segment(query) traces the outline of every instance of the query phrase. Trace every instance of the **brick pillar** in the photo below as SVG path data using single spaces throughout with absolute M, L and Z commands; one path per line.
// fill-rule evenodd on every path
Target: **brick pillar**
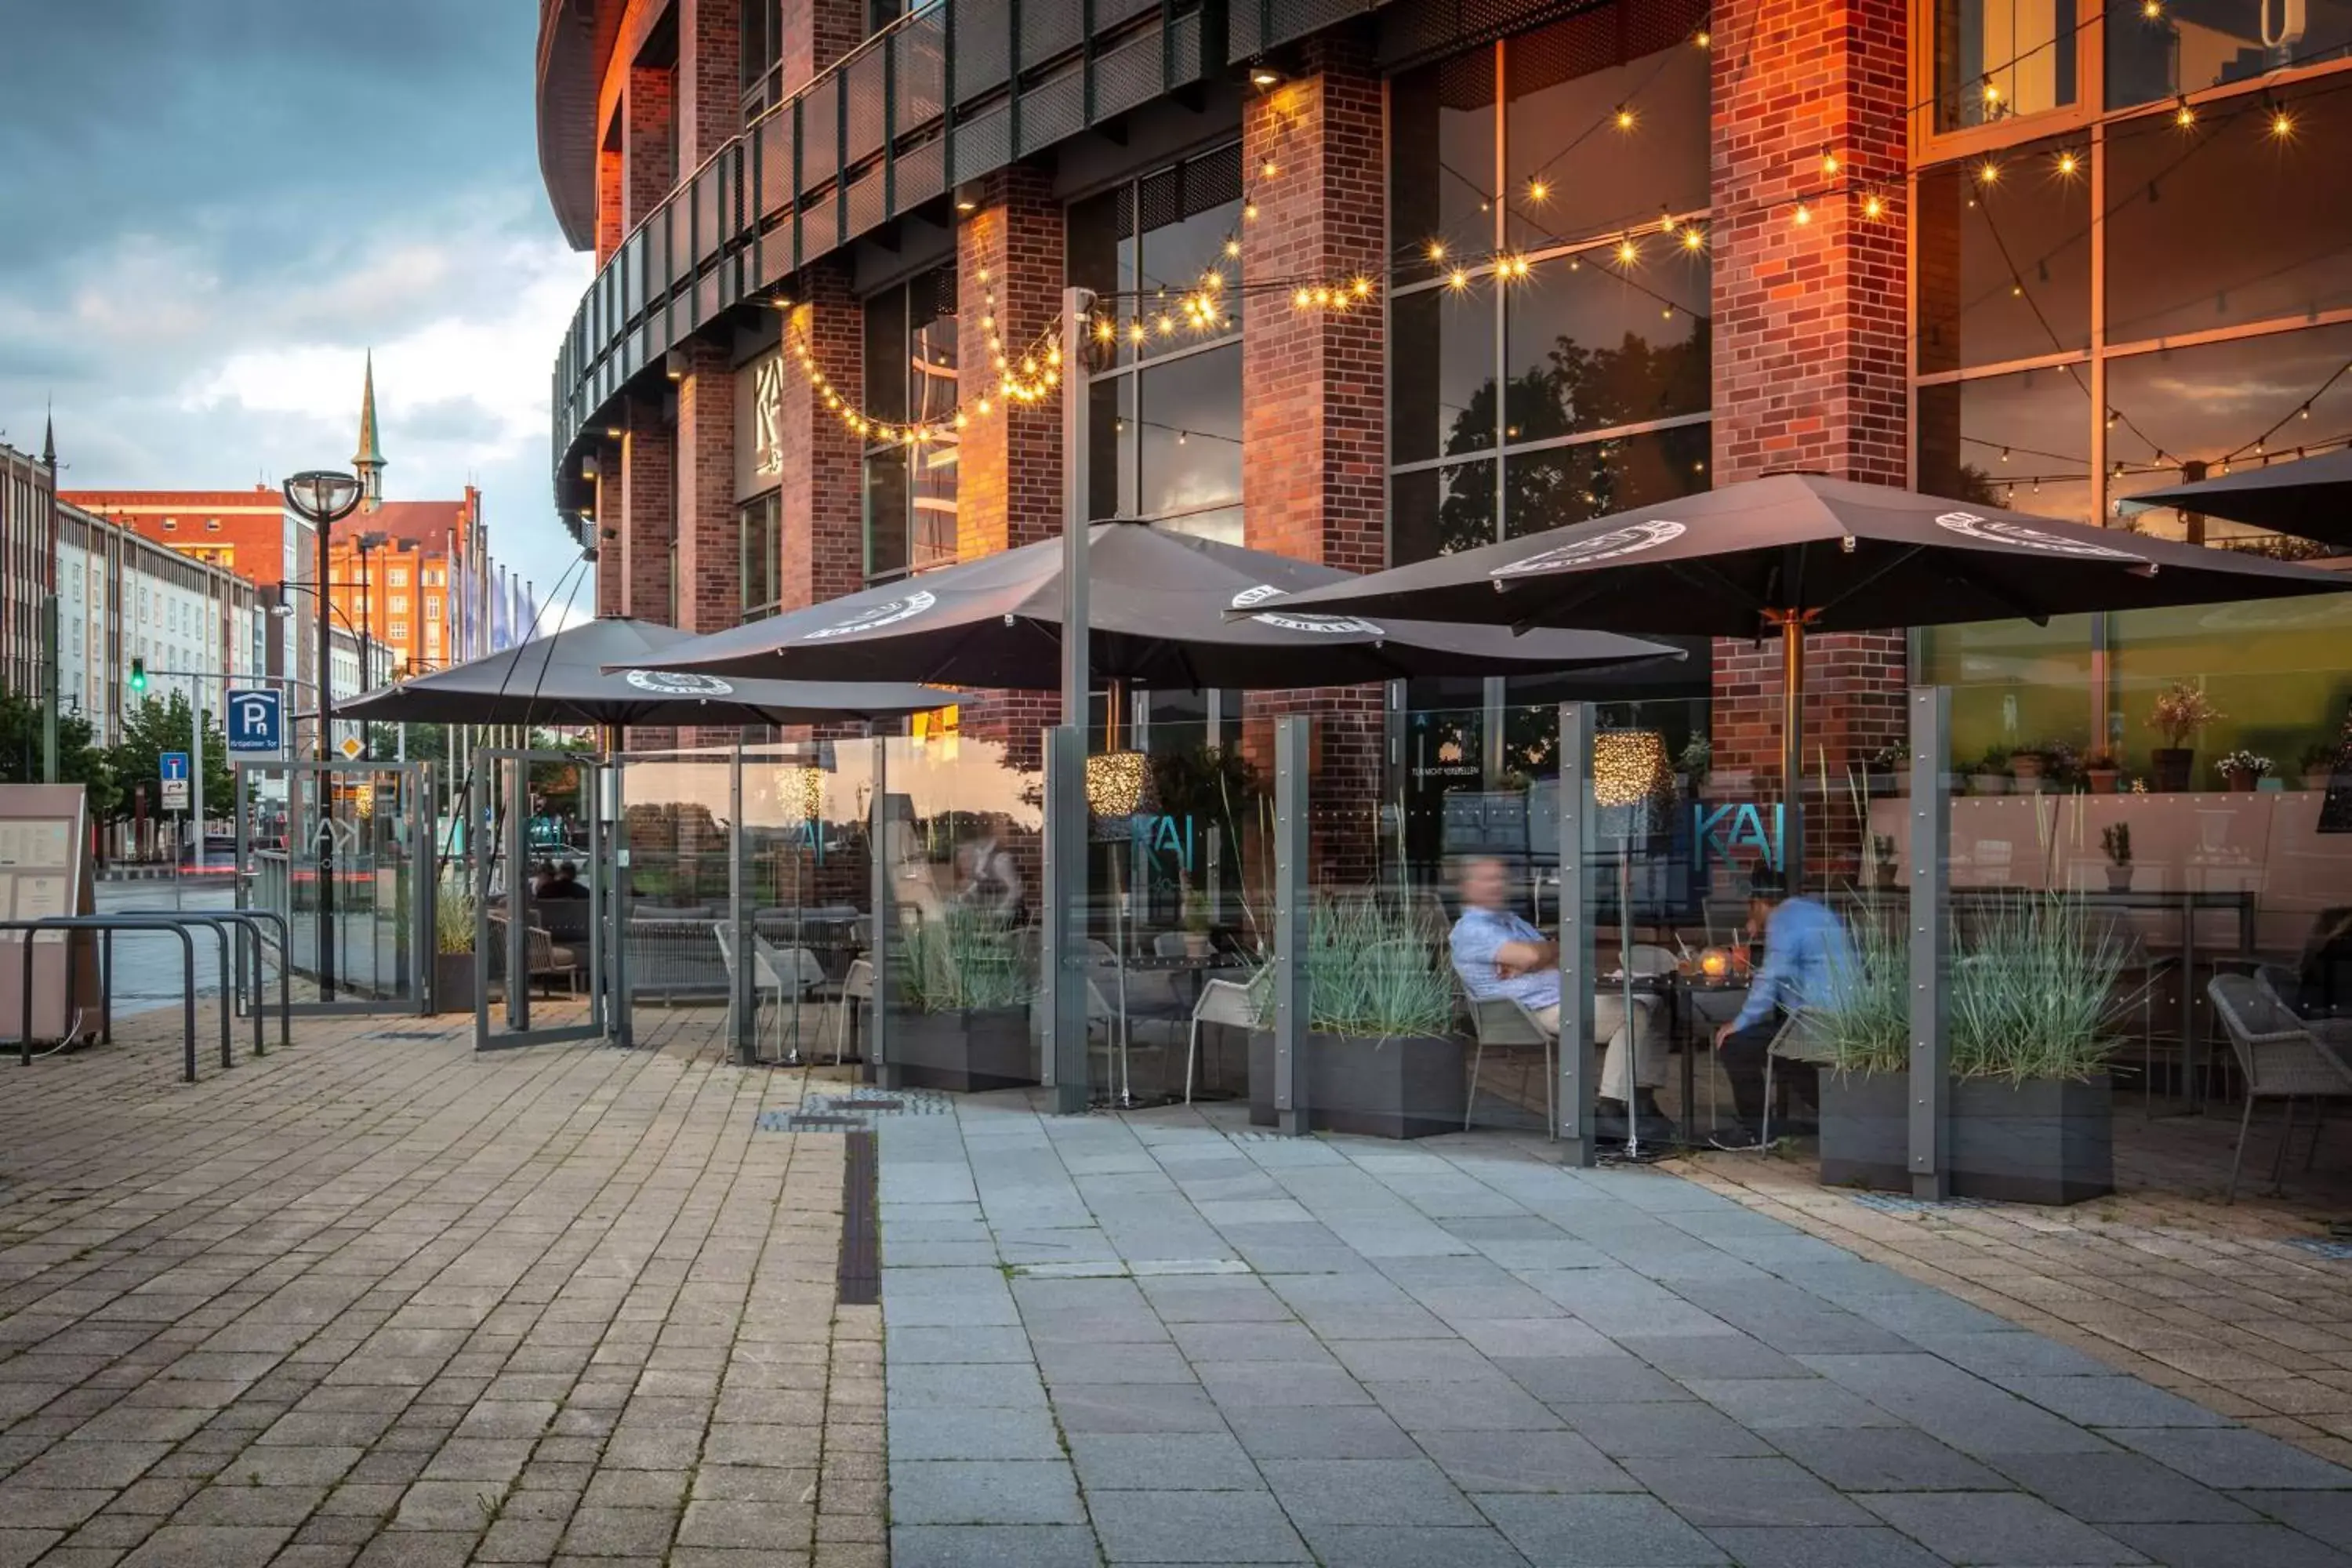
M 829 257 L 803 270 L 800 295 L 785 326 L 784 351 L 789 359 L 782 390 L 778 433 L 782 460 L 782 608 L 800 607 L 854 592 L 864 584 L 862 439 L 845 426 L 799 366 L 798 351 L 805 343 L 831 386 L 845 403 L 856 404 L 862 394 L 863 310 L 850 289 L 846 266 Z
M 989 177 L 976 210 L 957 224 L 959 385 L 966 400 L 987 395 L 1000 378 L 990 344 L 993 334 L 1015 358 L 1058 318 L 1064 250 L 1063 212 L 1045 174 L 1019 164 Z M 1060 537 L 1062 523 L 1061 405 L 1057 397 L 1034 406 L 992 398 L 989 416 L 975 416 L 959 439 L 957 478 L 958 559 L 968 560 Z M 1041 731 L 1058 721 L 1058 693 L 1028 691 L 977 692 L 963 703 L 960 728 L 964 735 L 1005 746 L 1007 765 L 1032 770 L 1042 767 Z
M 674 434 L 656 411 L 633 411 L 619 445 L 618 474 L 623 521 L 619 551 L 621 579 L 618 588 L 622 613 L 635 618 L 671 624 L 671 544 L 675 535 Z M 676 731 L 668 728 L 631 728 L 623 742 L 631 750 L 660 750 L 675 744 Z
M 623 98 L 621 134 L 623 233 L 633 228 L 667 198 L 677 182 L 674 76 L 667 68 L 631 67 Z
M 734 506 L 734 455 L 735 378 L 725 345 L 697 341 L 686 345 L 687 365 L 678 384 L 677 416 L 675 428 L 677 626 L 704 634 L 736 626 L 740 619 L 741 586 Z M 685 744 L 730 743 L 740 733 L 734 726 L 705 726 L 685 731 Z
M 1717 486 L 1781 469 L 1806 469 L 1900 487 L 1907 482 L 1905 346 L 1907 335 L 1904 197 L 1907 16 L 1906 0 L 1724 0 L 1713 12 L 1713 227 L 1714 473 Z M 1826 762 L 1833 801 L 1842 797 L 1849 766 L 1905 733 L 1906 641 L 1893 632 L 1811 638 L 1803 716 L 1808 772 Z M 1728 793 L 1748 774 L 1757 795 L 1778 797 L 1782 693 L 1777 646 L 1718 642 L 1712 723 L 1717 776 Z M 1814 873 L 1853 875 L 1861 832 L 1852 811 L 1809 795 L 1809 864 Z M 1824 195 L 1823 147 L 1835 152 L 1851 193 Z M 1882 219 L 1863 216 L 1865 189 L 1885 204 Z M 1814 193 L 1808 223 L 1795 221 L 1793 202 Z
M 677 123 L 682 154 L 679 163 L 681 174 L 691 172 L 740 132 L 741 124 L 740 0 L 678 0 L 677 29 L 681 53 L 677 69 Z
M 1246 542 L 1255 547 L 1362 573 L 1385 565 L 1384 331 L 1378 299 L 1340 313 L 1295 310 L 1281 294 L 1258 293 L 1243 313 L 1244 476 Z M 1243 276 L 1252 281 L 1339 282 L 1384 279 L 1386 179 L 1381 84 L 1367 47 L 1350 37 L 1327 37 L 1307 46 L 1300 73 L 1243 106 L 1244 170 L 1258 216 L 1243 226 Z M 1304 711 L 1316 719 L 1312 794 L 1317 804 L 1315 876 L 1339 884 L 1367 882 L 1377 871 L 1376 815 L 1381 779 L 1381 688 L 1367 686 L 1253 694 L 1245 703 L 1244 748 L 1256 766 L 1272 773 L 1274 717 Z
M 596 566 L 596 612 L 599 616 L 625 615 L 625 515 L 620 464 L 622 448 L 617 441 L 599 440 L 593 448 L 597 467 L 593 521 L 598 556 Z
M 783 90 L 795 92 L 819 72 L 829 68 L 866 40 L 866 11 L 861 0 L 781 0 L 781 62 Z
M 617 249 L 625 235 L 624 173 L 625 158 L 617 148 L 600 150 L 597 155 L 597 203 L 594 258 L 600 269 Z

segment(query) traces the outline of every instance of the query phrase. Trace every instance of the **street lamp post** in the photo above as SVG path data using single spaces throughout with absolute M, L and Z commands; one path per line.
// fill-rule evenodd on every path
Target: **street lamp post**
M 359 626 L 360 688 L 363 692 L 373 686 L 373 622 L 370 553 L 389 542 L 389 536 L 382 532 L 362 532 L 355 541 L 360 567 L 361 614 Z M 360 732 L 363 759 L 373 759 L 372 726 L 362 723 Z
M 331 658 L 331 597 L 323 586 L 331 580 L 330 539 L 331 525 L 355 510 L 363 494 L 358 478 L 338 470 L 308 470 L 286 479 L 282 488 L 289 506 L 314 527 L 316 545 L 318 599 L 316 668 L 319 719 L 316 756 L 322 765 L 330 759 L 332 707 Z M 317 976 L 321 1002 L 334 1001 L 334 908 L 332 804 L 330 770 L 321 765 L 319 779 Z

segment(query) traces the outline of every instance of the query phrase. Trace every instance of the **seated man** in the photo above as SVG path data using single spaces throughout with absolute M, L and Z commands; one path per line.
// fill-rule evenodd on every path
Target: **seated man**
M 1507 872 L 1497 859 L 1482 857 L 1466 861 L 1460 873 L 1463 910 L 1449 937 L 1453 965 L 1473 1000 L 1506 995 L 1518 1001 L 1541 1028 L 1558 1037 L 1559 1002 L 1558 944 L 1507 909 Z M 1666 1050 L 1654 1041 L 1655 998 L 1636 996 L 1634 1020 L 1623 1017 L 1623 998 L 1614 991 L 1600 991 L 1594 998 L 1594 1034 L 1607 1041 L 1596 1101 L 1596 1132 L 1602 1140 L 1622 1141 L 1626 1134 L 1629 1090 L 1644 1138 L 1664 1139 L 1674 1129 L 1654 1102 L 1654 1088 L 1664 1081 Z
M 1715 1039 L 1732 1089 L 1738 1134 L 1717 1140 L 1723 1146 L 1753 1146 L 1762 1123 L 1766 1058 L 1787 1016 L 1803 1006 L 1829 1002 L 1840 976 L 1851 970 L 1852 951 L 1842 923 L 1826 907 L 1811 900 L 1790 895 L 1783 874 L 1760 865 L 1750 878 L 1750 930 L 1763 930 L 1765 960 L 1751 980 L 1747 1000 L 1736 1017 L 1718 1030 Z M 1813 1064 L 1783 1058 L 1781 1072 L 1801 1089 L 1809 1105 L 1818 1108 L 1818 1070 Z

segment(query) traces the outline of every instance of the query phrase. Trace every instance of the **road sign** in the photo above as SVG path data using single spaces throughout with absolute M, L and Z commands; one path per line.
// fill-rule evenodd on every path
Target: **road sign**
M 190 753 L 184 752 L 166 752 L 160 754 L 160 778 L 167 784 L 176 782 L 185 784 L 191 776 Z
M 185 777 L 173 778 L 166 777 L 162 782 L 162 808 L 166 811 L 185 811 L 191 808 L 191 782 Z
M 346 760 L 357 761 L 364 748 L 362 742 L 356 737 L 347 736 L 340 744 L 340 750 Z
M 227 749 L 232 752 L 278 754 L 283 752 L 283 693 L 275 689 L 230 689 L 226 699 Z

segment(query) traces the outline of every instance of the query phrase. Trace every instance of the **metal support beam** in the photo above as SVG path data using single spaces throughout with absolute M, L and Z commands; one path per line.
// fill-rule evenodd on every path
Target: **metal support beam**
M 1917 687 L 1909 693 L 1909 713 L 1913 773 L 1910 796 L 1909 963 L 1908 1162 L 1915 1198 L 1938 1201 L 1949 1196 L 1948 1142 L 1949 1047 L 1947 1026 L 1950 906 L 1948 897 L 1950 690 L 1944 687 Z
M 1594 1099 L 1598 1081 L 1594 1012 L 1595 956 L 1591 877 L 1586 855 L 1595 719 L 1592 704 L 1570 701 L 1559 706 L 1560 768 L 1559 811 L 1559 921 L 1558 949 L 1559 994 L 1557 1123 L 1564 1163 L 1584 1167 L 1595 1163 Z
M 1305 1055 L 1311 1026 L 1307 948 L 1310 931 L 1309 829 L 1310 719 L 1301 714 L 1276 720 L 1274 994 L 1275 1115 L 1276 1130 L 1294 1136 L 1309 1131 L 1312 1086 Z
M 1042 967 L 1044 1033 L 1040 1047 L 1041 1080 L 1051 1088 L 1055 1114 L 1084 1113 L 1090 1100 L 1086 929 L 1088 814 L 1085 791 L 1086 731 L 1065 723 L 1046 731 L 1045 755 L 1045 824 L 1043 868 L 1046 900 Z
M 872 929 L 870 950 L 872 1029 L 865 1046 L 871 1079 L 880 1088 L 894 1089 L 899 1087 L 898 1069 L 892 1057 L 889 1043 L 898 923 L 892 898 L 889 825 L 895 821 L 895 808 L 888 790 L 887 771 L 888 740 L 879 736 L 872 738 L 872 821 L 869 826 Z

